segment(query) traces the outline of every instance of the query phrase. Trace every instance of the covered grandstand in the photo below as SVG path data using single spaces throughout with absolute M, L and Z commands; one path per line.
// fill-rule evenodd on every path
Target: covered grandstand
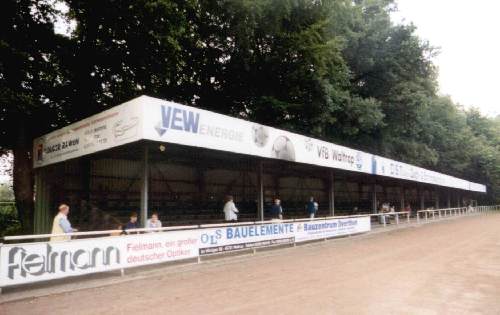
M 304 206 L 309 196 L 314 196 L 319 202 L 319 215 L 359 214 L 376 212 L 381 202 L 389 202 L 399 209 L 408 203 L 415 209 L 463 206 L 481 198 L 487 188 L 483 185 L 331 143 L 216 113 L 145 96 L 141 96 L 128 102 L 43 136 L 34 140 L 35 195 L 35 233 L 47 233 L 58 203 L 65 202 L 71 206 L 71 222 L 82 230 L 102 230 L 114 228 L 125 222 L 130 211 L 137 211 L 143 223 L 152 211 L 157 211 L 164 225 L 179 225 L 223 222 L 222 208 L 224 195 L 233 195 L 240 212 L 240 222 L 269 219 L 268 211 L 273 199 L 279 197 L 282 201 L 286 219 L 306 217 Z

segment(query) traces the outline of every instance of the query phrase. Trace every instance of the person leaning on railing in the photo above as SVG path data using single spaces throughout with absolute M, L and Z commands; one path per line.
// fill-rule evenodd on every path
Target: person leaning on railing
M 137 220 L 138 220 L 138 216 L 136 212 L 132 212 L 129 217 L 129 221 L 127 223 L 124 228 L 124 231 L 128 234 L 127 230 L 131 230 L 139 228 Z
M 70 222 L 67 217 L 69 212 L 70 208 L 67 204 L 62 204 L 58 207 L 59 213 L 55 217 L 53 221 L 52 231 L 51 234 L 65 234 L 75 232 L 79 231 L 72 227 Z M 50 241 L 59 241 L 70 240 L 72 236 L 54 236 L 50 238 Z
M 408 212 L 409 217 L 410 216 L 412 215 L 412 211 L 411 207 L 409 203 L 408 202 L 403 210 L 404 212 Z
M 159 217 L 157 212 L 153 212 L 150 219 L 147 220 L 146 224 L 146 228 L 152 229 L 155 228 L 161 228 L 162 226 L 162 224 L 158 217 Z

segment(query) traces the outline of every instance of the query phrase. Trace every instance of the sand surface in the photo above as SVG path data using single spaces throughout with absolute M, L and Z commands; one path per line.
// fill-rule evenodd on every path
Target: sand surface
M 342 239 L 236 257 L 219 262 L 204 263 L 180 272 L 154 273 L 148 278 L 107 286 L 0 304 L 0 314 L 207 314 L 455 314 L 500 314 L 500 214 L 467 217 L 359 237 Z

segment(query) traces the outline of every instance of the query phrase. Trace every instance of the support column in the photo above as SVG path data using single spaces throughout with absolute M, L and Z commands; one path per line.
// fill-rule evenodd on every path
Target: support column
M 425 208 L 425 191 L 422 191 L 421 187 L 420 189 L 419 187 L 418 191 L 420 202 L 420 210 L 424 210 Z
M 451 208 L 451 193 L 448 189 L 447 200 L 447 208 Z
M 148 199 L 149 185 L 148 187 L 149 179 L 149 152 L 147 144 L 145 142 L 143 152 L 143 162 L 142 160 L 143 167 L 141 179 L 141 191 L 140 206 L 140 210 L 141 226 L 145 227 L 148 216 Z
M 265 220 L 264 219 L 264 195 L 263 174 L 263 164 L 261 160 L 258 161 L 257 176 L 257 203 L 258 219 L 261 221 Z
M 404 211 L 403 210 L 405 207 L 405 189 L 404 187 L 400 187 L 400 211 Z
M 372 213 L 377 213 L 377 196 L 376 187 L 376 183 L 374 183 L 372 187 Z
M 204 172 L 202 168 L 197 166 L 196 170 L 196 174 L 197 190 L 198 188 L 197 194 L 197 198 L 196 203 L 200 209 L 201 209 L 205 195 L 206 188 Z M 243 183 L 243 188 L 244 186 L 244 181 Z M 241 195 L 244 195 L 244 191 L 243 194 Z
M 329 211 L 331 216 L 334 216 L 335 214 L 335 198 L 334 189 L 335 183 L 334 172 L 332 168 L 329 173 L 329 195 L 328 193 L 329 199 Z
M 438 209 L 439 209 L 440 204 L 440 200 L 439 189 L 436 189 L 435 192 L 435 208 Z

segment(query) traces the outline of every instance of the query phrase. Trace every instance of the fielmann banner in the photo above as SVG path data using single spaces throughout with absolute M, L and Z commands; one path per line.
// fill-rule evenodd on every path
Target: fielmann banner
M 370 217 L 364 216 L 341 219 L 320 219 L 297 222 L 283 222 L 275 221 L 259 224 L 228 226 L 191 230 L 174 231 L 74 240 L 70 241 L 10 244 L 0 246 L 0 287 L 108 271 L 198 257 L 211 254 L 291 243 L 365 232 L 370 231 Z
M 198 257 L 199 231 L 183 231 L 152 233 L 136 235 L 119 236 L 56 242 L 47 242 L 24 244 L 8 244 L 0 246 L 0 287 L 87 274 L 158 263 Z

